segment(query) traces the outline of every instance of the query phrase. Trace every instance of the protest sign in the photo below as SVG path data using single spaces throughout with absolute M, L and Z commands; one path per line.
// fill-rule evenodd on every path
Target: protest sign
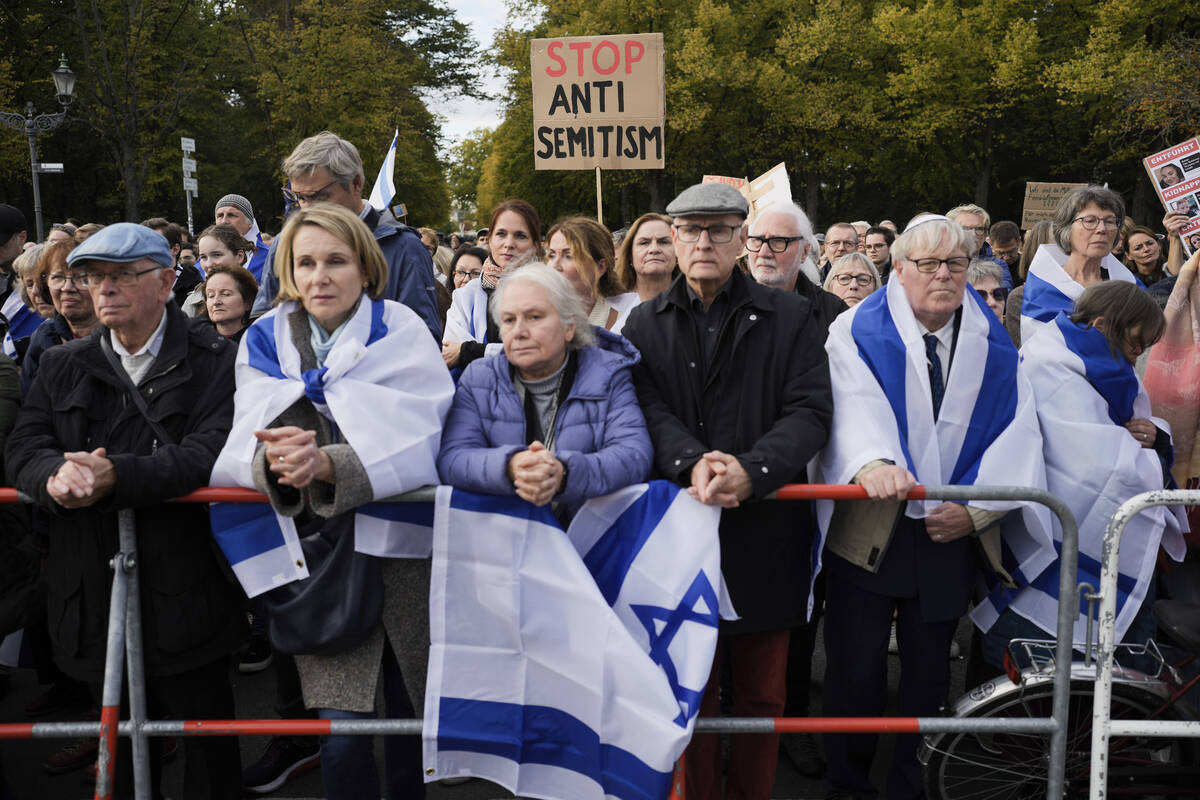
M 1021 229 L 1028 229 L 1038 222 L 1051 219 L 1062 198 L 1073 189 L 1087 185 L 1083 183 L 1069 183 L 1027 182 L 1021 224 Z
M 592 169 L 647 169 L 664 167 L 665 111 L 663 35 L 643 34 L 535 39 L 531 46 L 535 169 L 571 170 Z
M 1184 213 L 1190 219 L 1181 234 L 1185 252 L 1189 256 L 1200 247 L 1200 164 L 1200 139 L 1194 138 L 1149 156 L 1142 161 L 1158 196 L 1166 210 Z
M 791 202 L 792 198 L 789 179 L 785 163 L 782 162 L 752 181 L 742 178 L 714 175 L 703 175 L 702 183 L 724 183 L 738 190 L 746 199 L 749 205 L 749 216 L 746 223 L 753 223 L 756 217 L 772 205 Z

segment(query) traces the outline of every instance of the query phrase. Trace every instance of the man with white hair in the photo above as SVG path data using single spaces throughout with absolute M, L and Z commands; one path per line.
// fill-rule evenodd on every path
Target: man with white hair
M 356 146 L 329 131 L 324 131 L 302 141 L 284 161 L 282 167 L 290 186 L 282 191 L 288 200 L 303 209 L 321 201 L 337 203 L 359 215 L 372 231 L 388 265 L 387 284 L 384 297 L 406 305 L 421 317 L 440 346 L 442 326 L 438 308 L 432 257 L 421 241 L 419 232 L 414 228 L 381 220 L 381 214 L 362 198 L 364 178 L 362 161 Z M 252 314 L 258 316 L 270 309 L 278 289 L 278 279 L 272 267 L 275 250 L 272 246 L 263 274 L 259 293 L 254 304 Z
M 757 216 L 751 226 L 746 245 L 751 275 L 760 284 L 785 291 L 793 291 L 809 299 L 822 329 L 827 330 L 830 323 L 846 306 L 841 299 L 819 287 L 815 282 L 817 274 L 809 259 L 813 238 L 812 226 L 804 211 L 794 203 L 773 206 Z
M 1008 263 L 994 255 L 987 241 L 991 220 L 990 216 L 986 210 L 975 204 L 962 204 L 945 213 L 947 218 L 956 222 L 971 234 L 974 245 L 974 249 L 970 257 L 978 257 L 995 261 L 1001 267 L 1004 277 L 1003 286 L 1011 291 L 1014 285 Z
M 1046 486 L 1040 432 L 1029 384 L 1018 379 L 1018 355 L 1000 322 L 975 292 L 964 293 L 974 236 L 942 215 L 922 215 L 893 244 L 894 279 L 833 322 L 827 342 L 836 413 L 829 443 L 820 455 L 815 483 L 859 483 L 876 503 L 819 501 L 818 514 L 825 537 L 827 670 L 824 712 L 832 716 L 880 716 L 886 709 L 888 636 L 895 616 L 901 668 L 898 715 L 936 716 L 949 690 L 949 652 L 958 620 L 967 610 L 976 576 L 975 549 L 992 555 L 987 574 L 997 599 L 1014 584 L 1010 575 L 1037 575 L 1054 556 L 1046 510 L 1016 502 L 959 504 L 934 500 L 905 502 L 909 491 L 918 484 Z M 885 792 L 878 792 L 869 779 L 877 737 L 839 734 L 825 737 L 832 797 L 885 797 L 895 800 L 923 797 L 922 768 L 917 759 L 918 734 L 898 736 Z M 971 614 L 985 631 L 999 614 L 991 594 Z

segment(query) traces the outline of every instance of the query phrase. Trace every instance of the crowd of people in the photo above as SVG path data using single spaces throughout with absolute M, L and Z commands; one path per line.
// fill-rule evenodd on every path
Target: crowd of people
M 1130 221 L 1120 195 L 1093 185 L 1066 194 L 1052 219 L 1025 231 L 973 204 L 917 214 L 906 224 L 837 221 L 819 235 L 799 205 L 775 204 L 753 216 L 742 194 L 722 183 L 698 184 L 616 233 L 581 215 L 546 225 L 533 205 L 515 198 L 496 205 L 485 228 L 446 235 L 401 224 L 364 201 L 362 160 L 353 144 L 326 131 L 301 142 L 282 164 L 292 212 L 276 237 L 262 231 L 245 196 L 224 195 L 198 237 L 165 220 L 54 226 L 44 243 L 32 243 L 22 211 L 0 204 L 0 294 L 7 327 L 0 364 L 0 430 L 7 480 L 35 501 L 30 509 L 5 509 L 3 632 L 25 629 L 45 692 L 28 706 L 30 716 L 97 698 L 105 660 L 110 559 L 117 550 L 117 511 L 136 511 L 149 715 L 173 719 L 236 717 L 230 671 L 276 670 L 276 711 L 284 718 L 354 719 L 373 716 L 379 688 L 388 718 L 421 717 L 428 655 L 429 547 L 373 535 L 372 501 L 435 482 L 549 506 L 565 525 L 584 501 L 654 477 L 680 483 L 696 501 L 719 507 L 722 570 L 738 620 L 723 621 L 700 715 L 807 716 L 818 622 L 825 618 L 824 714 L 879 717 L 886 712 L 888 651 L 900 656 L 899 715 L 934 716 L 948 699 L 956 626 L 969 613 L 977 628 L 968 671 L 977 680 L 1000 672 L 1009 639 L 1053 635 L 1061 533 L 1046 511 L 1030 503 L 909 501 L 917 484 L 1043 487 L 1067 501 L 1080 525 L 1081 581 L 1097 561 L 1105 523 L 1118 504 L 1141 491 L 1195 483 L 1200 467 L 1194 448 L 1200 402 L 1177 378 L 1200 365 L 1193 327 L 1200 254 L 1184 260 L 1178 212 L 1162 219 L 1168 238 Z M 871 785 L 875 735 L 734 736 L 726 755 L 715 735 L 696 735 L 687 751 L 686 796 L 769 799 L 781 748 L 803 774 L 827 778 L 831 797 L 923 797 L 917 735 L 899 736 L 885 787 Z M 152 782 L 177 745 L 186 755 L 186 797 L 272 793 L 297 772 L 319 765 L 329 798 L 381 796 L 370 737 L 274 737 L 256 762 L 243 766 L 233 737 L 155 741 Z M 1185 559 L 1187 524 L 1182 513 L 1164 508 L 1138 517 L 1137 547 L 1122 549 L 1118 636 L 1142 641 L 1152 635 L 1159 554 Z M 212 539 L 291 527 L 303 541 L 310 577 L 248 598 Z M 239 518 L 165 501 L 212 483 L 255 487 L 270 499 L 270 510 Z M 383 794 L 392 799 L 424 796 L 419 737 L 386 737 Z M 774 502 L 783 484 L 859 483 L 873 502 Z M 95 740 L 78 740 L 45 762 L 51 772 L 93 767 Z M 118 790 L 130 791 L 127 759 L 118 761 Z

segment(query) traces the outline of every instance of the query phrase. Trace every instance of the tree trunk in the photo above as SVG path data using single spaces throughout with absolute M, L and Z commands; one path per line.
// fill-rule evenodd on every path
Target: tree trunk
M 661 174 L 661 170 L 650 170 L 645 172 L 646 182 L 649 191 L 650 201 L 650 210 L 659 213 L 664 213 L 665 206 L 662 199 Z
M 819 176 L 814 172 L 808 172 L 804 175 L 805 185 L 805 196 L 804 209 L 813 225 L 817 229 L 819 213 L 820 181 Z
M 983 150 L 978 161 L 979 165 L 974 194 L 974 202 L 983 208 L 987 208 L 990 183 L 995 159 L 992 145 L 994 121 L 989 120 L 986 126 L 982 146 Z
M 142 191 L 142 185 L 137 164 L 138 155 L 132 142 L 121 142 L 122 154 L 121 171 L 122 179 L 125 185 L 125 220 L 137 223 L 141 219 L 140 206 Z

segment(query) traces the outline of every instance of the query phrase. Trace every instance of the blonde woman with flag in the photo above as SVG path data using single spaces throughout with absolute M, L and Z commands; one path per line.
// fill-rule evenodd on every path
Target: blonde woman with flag
M 213 471 L 212 484 L 254 487 L 270 497 L 271 506 L 213 506 L 213 530 L 249 596 L 263 593 L 270 606 L 270 637 L 276 650 L 295 654 L 305 705 L 326 720 L 373 717 L 377 687 L 382 682 L 387 717 L 411 717 L 422 709 L 428 645 L 428 600 L 431 529 L 403 516 L 412 508 L 374 502 L 438 480 L 435 459 L 454 387 L 422 320 L 408 307 L 382 298 L 387 286 L 387 263 L 371 231 L 357 215 L 334 203 L 317 203 L 292 215 L 275 245 L 280 304 L 247 330 L 238 352 L 234 427 Z M 371 737 L 333 735 L 321 739 L 322 777 L 329 798 L 380 797 Z M 387 737 L 386 798 L 421 796 L 420 747 L 417 738 Z

